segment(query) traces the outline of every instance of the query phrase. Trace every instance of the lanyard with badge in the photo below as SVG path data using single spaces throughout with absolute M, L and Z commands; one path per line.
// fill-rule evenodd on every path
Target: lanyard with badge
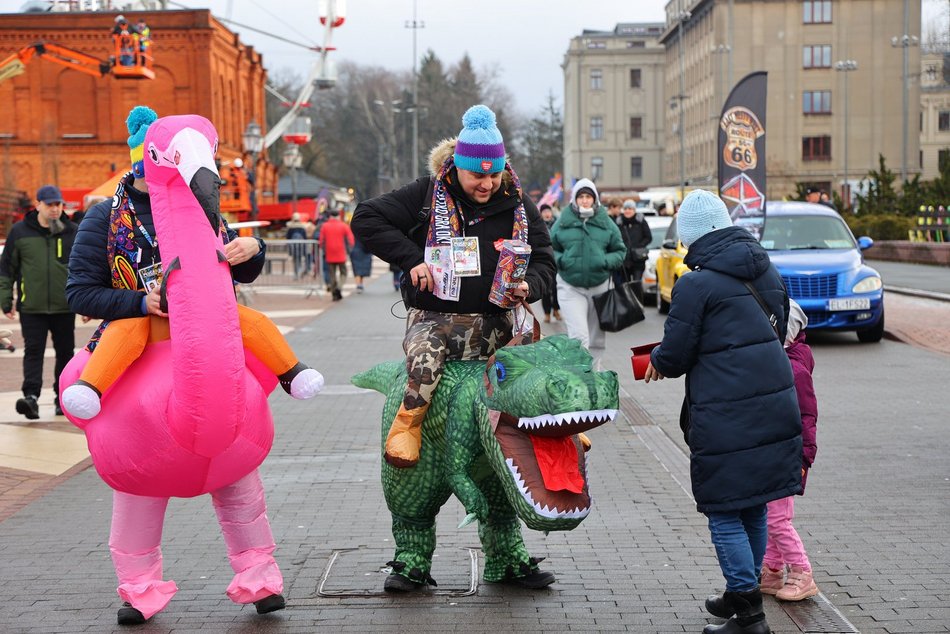
M 158 243 L 157 238 L 153 238 L 137 216 L 131 200 L 129 200 L 129 205 L 137 228 L 152 250 L 152 263 L 148 266 L 141 266 L 142 250 L 140 247 L 137 253 L 138 274 L 146 293 L 150 293 L 155 288 L 160 286 L 162 282 L 163 274 L 160 260 L 156 261 L 155 257 L 158 252 Z

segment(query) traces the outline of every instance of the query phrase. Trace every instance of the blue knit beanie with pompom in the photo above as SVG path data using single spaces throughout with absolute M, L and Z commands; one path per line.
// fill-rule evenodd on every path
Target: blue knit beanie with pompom
M 148 127 L 158 118 L 156 112 L 147 106 L 136 106 L 130 111 L 126 123 L 127 128 L 130 135 L 127 142 L 129 146 L 133 173 L 136 178 L 144 178 L 144 141 Z
M 457 168 L 479 173 L 489 174 L 501 172 L 505 165 L 505 149 L 502 136 L 496 124 L 496 117 L 493 111 L 484 105 L 475 105 L 468 109 L 462 117 L 463 128 L 458 136 L 455 149 L 454 162 Z

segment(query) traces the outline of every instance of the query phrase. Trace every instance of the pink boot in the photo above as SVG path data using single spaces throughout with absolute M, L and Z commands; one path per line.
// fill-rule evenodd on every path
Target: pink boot
M 819 590 L 813 579 L 812 571 L 805 571 L 802 567 L 792 566 L 789 570 L 785 584 L 775 595 L 777 599 L 787 601 L 800 601 L 806 598 L 814 596 L 818 594 Z
M 762 594 L 774 595 L 783 588 L 786 569 L 784 565 L 777 569 L 771 568 L 768 564 L 762 566 L 760 581 L 760 590 Z

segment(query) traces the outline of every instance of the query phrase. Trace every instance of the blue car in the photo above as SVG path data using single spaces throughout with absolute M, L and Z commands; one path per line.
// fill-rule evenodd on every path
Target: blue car
M 884 334 L 883 284 L 879 272 L 865 264 L 862 251 L 874 245 L 870 237 L 855 238 L 847 225 L 837 212 L 823 205 L 800 202 L 768 201 L 767 217 L 761 243 L 782 275 L 790 297 L 800 304 L 808 318 L 807 330 L 832 330 L 855 331 L 859 340 L 866 343 L 879 342 Z

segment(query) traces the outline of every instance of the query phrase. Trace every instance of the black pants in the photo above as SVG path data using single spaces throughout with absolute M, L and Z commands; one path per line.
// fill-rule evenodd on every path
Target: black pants
M 19 313 L 22 333 L 24 341 L 23 376 L 22 391 L 25 396 L 32 395 L 38 397 L 42 389 L 44 355 L 47 339 L 47 332 L 51 333 L 55 354 L 54 395 L 58 402 L 59 376 L 74 354 L 75 340 L 75 313 L 46 314 L 42 313 Z
M 638 261 L 632 264 L 625 263 L 623 267 L 613 273 L 615 286 L 630 282 L 637 282 L 634 286 L 634 292 L 638 300 L 642 303 L 644 299 L 644 295 L 642 279 L 645 268 L 646 261 Z
M 556 285 L 552 284 L 550 291 L 542 296 L 542 307 L 545 315 L 551 315 L 552 309 L 560 311 L 560 306 L 558 302 Z

